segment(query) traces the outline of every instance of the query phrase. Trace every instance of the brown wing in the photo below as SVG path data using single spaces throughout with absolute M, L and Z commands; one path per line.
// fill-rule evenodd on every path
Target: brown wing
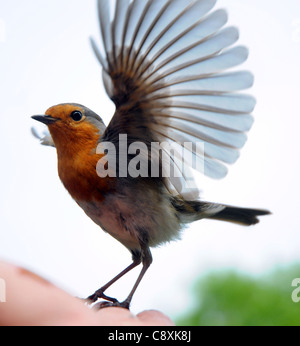
M 161 142 L 176 143 L 178 155 L 171 159 L 174 171 L 181 172 L 181 179 L 169 179 L 170 184 L 177 192 L 184 195 L 185 170 L 181 164 L 181 157 L 190 166 L 213 178 L 223 178 L 227 173 L 226 164 L 232 164 L 239 158 L 239 151 L 244 145 L 247 138 L 245 133 L 250 130 L 253 123 L 252 112 L 256 103 L 253 97 L 236 92 L 253 86 L 253 76 L 247 71 L 229 71 L 247 59 L 248 51 L 244 46 L 232 47 L 238 39 L 238 30 L 232 27 L 223 28 L 227 21 L 227 14 L 223 9 L 211 12 L 217 0 L 117 0 L 113 2 L 105 0 L 98 0 L 98 6 L 102 39 L 102 48 L 98 48 L 92 40 L 93 48 L 103 68 L 103 79 L 108 94 L 116 105 L 116 112 L 101 140 L 118 144 L 120 134 L 126 134 L 128 138 L 128 146 L 135 142 L 143 142 L 149 149 L 152 142 Z M 164 152 L 172 157 L 170 149 L 166 146 Z M 187 148 L 183 143 L 192 143 Z

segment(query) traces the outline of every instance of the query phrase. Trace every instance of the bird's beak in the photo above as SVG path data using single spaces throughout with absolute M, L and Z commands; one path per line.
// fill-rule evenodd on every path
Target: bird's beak
M 32 120 L 33 119 L 42 123 L 46 125 L 50 125 L 56 123 L 59 119 L 51 117 L 52 116 L 47 116 L 35 115 L 37 116 L 32 116 Z

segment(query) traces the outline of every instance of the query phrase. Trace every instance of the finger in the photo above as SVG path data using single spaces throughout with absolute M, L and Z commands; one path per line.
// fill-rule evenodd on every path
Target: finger
M 93 325 L 97 324 L 96 314 L 90 310 L 79 301 L 40 277 L 39 276 L 21 268 L 0 261 L 0 277 L 6 282 L 6 302 L 0 304 L 0 325 L 16 326 L 30 326 L 71 325 Z

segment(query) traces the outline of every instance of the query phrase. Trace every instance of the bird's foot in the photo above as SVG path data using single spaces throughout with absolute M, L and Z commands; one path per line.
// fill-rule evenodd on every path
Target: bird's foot
M 123 303 L 117 302 L 119 301 L 112 303 L 114 302 L 103 301 L 96 304 L 95 304 L 93 308 L 98 310 L 106 308 L 113 307 L 123 308 L 129 310 L 130 308 L 130 303 L 126 302 L 128 301 L 121 302 Z
M 123 308 L 129 310 L 130 306 L 130 302 L 126 299 L 125 301 L 120 303 L 117 299 L 109 297 L 105 295 L 102 289 L 100 289 L 97 291 L 92 295 L 85 299 L 86 302 L 90 305 L 96 303 L 99 299 L 103 299 L 105 301 L 102 301 L 94 305 L 93 308 L 97 309 L 101 309 L 109 307 L 116 307 Z
M 85 300 L 88 304 L 92 304 L 97 302 L 98 299 L 103 299 L 107 301 L 107 303 L 119 303 L 117 299 L 109 297 L 105 295 L 102 289 L 100 289 L 97 291 L 92 295 L 85 299 Z

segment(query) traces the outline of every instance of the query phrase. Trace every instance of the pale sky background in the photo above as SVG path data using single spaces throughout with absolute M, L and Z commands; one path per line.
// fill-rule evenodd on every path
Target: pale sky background
M 87 297 L 132 262 L 129 252 L 92 222 L 72 200 L 61 184 L 57 175 L 56 153 L 53 149 L 43 147 L 31 136 L 30 129 L 36 123 L 29 116 L 44 113 L 50 106 L 64 102 L 74 102 L 83 104 L 94 110 L 108 123 L 114 110 L 102 87 L 99 66 L 90 47 L 89 35 L 99 40 L 96 0 L 0 0 L 0 82 L 1 118 L 0 126 L 1 190 L 0 258 L 29 268 L 76 296 Z M 225 7 L 229 13 L 229 22 L 240 29 L 241 37 L 239 42 L 250 48 L 250 58 L 243 67 L 251 70 L 257 79 L 251 93 L 259 100 L 254 113 L 256 121 L 240 159 L 230 170 L 228 177 L 218 182 L 198 177 L 203 199 L 241 206 L 271 209 L 273 216 L 262 218 L 260 224 L 248 229 L 234 225 L 209 221 L 196 222 L 184 232 L 182 241 L 153 250 L 154 262 L 135 295 L 132 307 L 134 312 L 155 308 L 173 316 L 180 314 L 192 304 L 191 288 L 196 278 L 213 270 L 233 269 L 261 276 L 276 267 L 300 261 L 299 177 L 300 165 L 300 106 L 300 0 L 219 0 L 216 8 Z M 139 272 L 140 267 L 106 292 L 121 299 L 126 297 Z

